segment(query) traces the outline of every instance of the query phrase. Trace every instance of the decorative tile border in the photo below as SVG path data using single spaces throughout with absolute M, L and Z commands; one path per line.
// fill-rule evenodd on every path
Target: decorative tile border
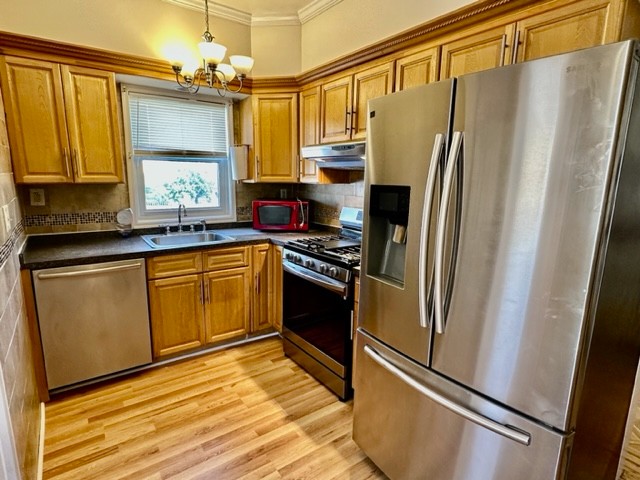
M 24 226 L 21 220 L 15 227 L 11 233 L 9 237 L 5 242 L 0 249 L 0 266 L 4 265 L 5 261 L 9 258 L 13 251 L 15 245 L 17 241 L 24 232 Z
M 24 217 L 24 227 L 30 227 L 52 226 L 69 225 L 88 224 L 107 223 L 115 223 L 117 212 L 81 212 L 79 213 L 67 213 L 36 215 L 28 215 Z
M 78 213 L 57 213 L 38 215 L 25 215 L 23 219 L 23 228 L 91 224 L 112 224 L 116 222 L 116 218 L 117 212 L 80 212 Z M 312 209 L 312 221 L 323 220 L 333 220 L 337 221 L 339 218 L 339 210 L 334 207 L 324 206 L 314 202 Z M 236 211 L 237 221 L 250 221 L 252 218 L 252 206 L 237 206 Z

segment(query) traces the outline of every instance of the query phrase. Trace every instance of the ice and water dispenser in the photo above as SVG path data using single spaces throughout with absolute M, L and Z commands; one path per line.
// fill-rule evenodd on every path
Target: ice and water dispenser
M 369 248 L 367 258 L 367 274 L 400 286 L 404 286 L 406 252 L 406 238 L 410 198 L 410 186 L 378 185 L 370 185 L 369 206 Z

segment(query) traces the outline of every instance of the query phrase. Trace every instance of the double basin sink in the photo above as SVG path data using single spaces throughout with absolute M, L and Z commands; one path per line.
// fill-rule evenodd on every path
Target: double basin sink
M 149 245 L 154 248 L 178 246 L 201 245 L 207 245 L 214 244 L 226 241 L 231 241 L 236 240 L 232 237 L 214 232 L 202 231 L 204 232 L 194 232 L 176 233 L 164 234 L 142 235 L 142 239 Z

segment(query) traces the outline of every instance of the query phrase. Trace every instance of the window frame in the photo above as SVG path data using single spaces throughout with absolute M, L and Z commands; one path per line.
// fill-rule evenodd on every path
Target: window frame
M 195 97 L 189 94 L 142 86 L 122 84 L 121 88 L 124 132 L 125 136 L 126 156 L 129 201 L 133 214 L 133 228 L 156 227 L 162 225 L 177 225 L 177 208 L 157 209 L 150 210 L 146 208 L 142 162 L 146 159 L 175 159 L 182 158 L 193 161 L 210 161 L 218 164 L 220 182 L 219 187 L 221 207 L 200 208 L 196 209 L 192 207 L 187 209 L 187 218 L 184 224 L 197 223 L 203 218 L 208 223 L 224 223 L 237 221 L 235 188 L 231 170 L 230 146 L 233 145 L 233 107 L 231 99 L 215 99 L 204 96 Z M 172 98 L 197 102 L 221 104 L 225 106 L 227 129 L 227 150 L 226 155 L 202 152 L 182 151 L 134 151 L 132 142 L 129 93 Z

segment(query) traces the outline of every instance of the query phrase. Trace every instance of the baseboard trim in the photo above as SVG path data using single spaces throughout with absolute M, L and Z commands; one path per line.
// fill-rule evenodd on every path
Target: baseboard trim
M 41 401 L 40 406 L 40 427 L 39 438 L 38 453 L 37 476 L 37 480 L 42 480 L 43 478 L 44 449 L 45 439 L 45 403 Z

